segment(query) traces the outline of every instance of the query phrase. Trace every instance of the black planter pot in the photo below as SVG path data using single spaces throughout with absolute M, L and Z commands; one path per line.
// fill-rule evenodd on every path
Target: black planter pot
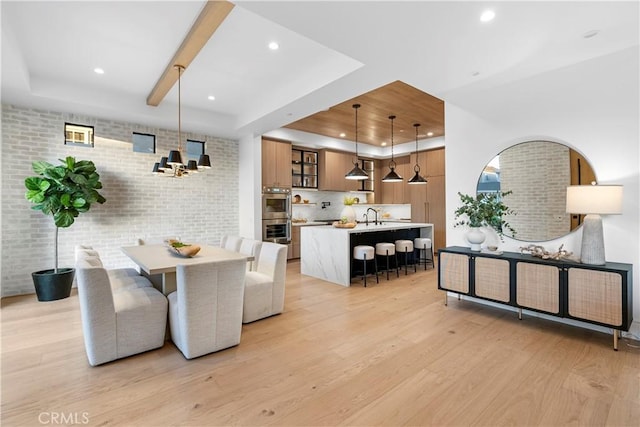
M 73 281 L 75 272 L 75 269 L 71 268 L 59 268 L 56 274 L 54 269 L 44 270 L 32 273 L 32 276 L 38 300 L 39 301 L 52 301 L 66 298 L 70 296 Z

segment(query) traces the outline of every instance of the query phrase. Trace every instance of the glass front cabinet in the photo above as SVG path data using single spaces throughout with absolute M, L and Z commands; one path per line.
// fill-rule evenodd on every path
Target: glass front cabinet
M 303 188 L 318 189 L 318 152 L 294 148 L 292 150 L 292 186 L 295 188 Z

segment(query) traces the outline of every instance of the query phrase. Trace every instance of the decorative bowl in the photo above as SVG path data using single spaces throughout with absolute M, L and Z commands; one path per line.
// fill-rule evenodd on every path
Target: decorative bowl
M 356 227 L 357 224 L 355 222 L 351 223 L 351 222 L 346 223 L 342 223 L 338 221 L 336 221 L 332 224 L 334 228 L 346 228 L 348 229 Z
M 200 251 L 201 247 L 199 245 L 187 244 L 176 240 L 168 241 L 168 247 L 170 251 L 184 257 L 192 257 L 196 255 Z

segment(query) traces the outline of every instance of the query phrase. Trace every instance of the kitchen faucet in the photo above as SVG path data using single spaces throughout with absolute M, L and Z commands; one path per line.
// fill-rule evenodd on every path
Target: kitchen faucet
M 365 215 L 371 210 L 375 213 L 375 220 L 374 224 L 377 225 L 378 225 L 378 214 L 377 210 L 373 209 L 374 208 L 369 207 L 366 212 Z
M 367 213 L 364 213 L 363 215 L 365 219 L 365 223 L 367 227 L 368 225 L 368 217 Z

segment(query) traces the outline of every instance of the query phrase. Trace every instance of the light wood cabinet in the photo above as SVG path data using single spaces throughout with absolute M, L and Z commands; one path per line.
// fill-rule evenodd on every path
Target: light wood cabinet
M 380 203 L 387 204 L 400 204 L 409 203 L 409 191 L 407 181 L 410 177 L 409 175 L 412 170 L 412 166 L 410 166 L 410 155 L 399 157 L 393 157 L 396 164 L 395 172 L 403 178 L 403 182 L 382 182 L 382 179 L 390 172 L 389 165 L 390 159 L 381 160 L 379 164 L 379 169 L 378 174 L 380 177 L 380 187 L 381 196 Z
M 434 248 L 436 251 L 446 245 L 446 221 L 444 159 L 444 149 L 438 149 L 419 153 L 419 162 L 421 169 L 421 174 L 427 178 L 428 182 L 426 185 L 411 185 L 407 184 L 407 189 L 409 196 L 407 203 L 411 203 L 412 221 L 430 223 L 434 224 Z M 410 159 L 410 169 L 409 173 L 412 177 L 415 172 L 413 168 L 416 163 L 416 156 L 414 152 Z
M 445 148 L 440 148 L 438 149 L 430 150 L 420 153 L 420 161 L 421 170 L 424 176 L 445 176 Z M 421 162 L 426 158 L 425 164 Z
M 292 153 L 292 143 L 264 138 L 262 140 L 262 185 L 268 187 L 285 187 L 290 188 L 292 185 L 292 171 L 291 167 Z
M 438 289 L 509 305 L 518 308 L 521 319 L 523 308 L 559 317 L 569 318 L 606 327 L 613 329 L 613 345 L 616 350 L 619 331 L 628 331 L 633 320 L 632 291 L 632 264 L 609 263 L 600 266 L 579 264 L 568 261 L 543 260 L 532 256 L 509 252 L 498 255 L 475 252 L 463 247 L 449 247 L 440 250 L 438 258 Z
M 287 259 L 296 259 L 300 258 L 300 226 L 291 226 L 291 241 L 288 246 Z
M 354 154 L 329 150 L 320 150 L 318 158 L 318 165 L 319 169 L 318 178 L 318 189 L 328 191 L 355 191 L 359 189 L 360 181 L 348 180 L 344 176 L 353 168 Z

